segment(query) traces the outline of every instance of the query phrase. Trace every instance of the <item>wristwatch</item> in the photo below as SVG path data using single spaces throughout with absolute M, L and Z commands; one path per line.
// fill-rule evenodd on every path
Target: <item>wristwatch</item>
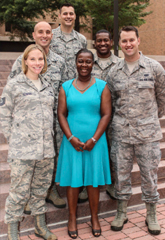
M 97 141 L 96 139 L 92 137 L 93 138 L 91 138 L 94 143 L 95 145 Z

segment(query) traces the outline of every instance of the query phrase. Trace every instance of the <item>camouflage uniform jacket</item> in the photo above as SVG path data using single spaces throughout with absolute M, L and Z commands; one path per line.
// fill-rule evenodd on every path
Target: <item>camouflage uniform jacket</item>
M 94 55 L 94 63 L 92 72 L 92 76 L 96 77 L 97 78 L 101 79 L 105 81 L 107 75 L 110 70 L 120 59 L 111 52 L 111 56 L 109 58 L 109 62 L 108 62 L 106 67 L 104 69 L 100 63 L 101 59 L 98 56 L 96 52 Z
M 1 127 L 9 143 L 8 159 L 16 159 L 41 160 L 47 158 L 53 158 L 55 154 L 54 152 L 53 133 L 53 118 L 54 98 L 54 94 L 52 86 L 41 78 L 42 85 L 42 89 L 38 91 L 34 84 L 22 72 L 13 79 L 14 80 L 8 82 L 3 91 L 0 103 L 0 119 Z
M 110 89 L 112 97 L 114 115 L 112 121 L 112 139 L 114 140 L 132 144 L 148 142 L 152 142 L 160 140 L 162 137 L 161 129 L 158 117 L 162 117 L 164 113 L 165 97 L 165 71 L 161 65 L 156 61 L 152 59 L 148 58 L 141 54 L 138 66 L 134 68 L 133 72 L 130 75 L 130 73 L 124 59 L 116 64 L 109 72 L 106 80 Z
M 74 30 L 71 32 L 71 36 L 70 40 L 67 40 L 62 32 L 60 27 L 57 28 L 52 30 L 53 36 L 50 46 L 51 50 L 59 55 L 64 58 L 67 66 L 67 80 L 72 79 L 76 77 L 76 69 L 75 56 L 78 51 L 83 48 L 86 48 L 87 46 L 87 42 L 85 37 L 81 34 Z

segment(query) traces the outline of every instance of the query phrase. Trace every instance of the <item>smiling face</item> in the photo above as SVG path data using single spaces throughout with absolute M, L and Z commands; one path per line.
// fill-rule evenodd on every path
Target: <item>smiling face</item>
M 34 41 L 35 39 L 36 44 L 40 45 L 45 51 L 46 55 L 48 53 L 49 47 L 52 37 L 52 30 L 50 25 L 46 22 L 40 22 L 36 24 L 34 30 L 33 35 Z
M 27 67 L 27 69 L 26 76 L 30 79 L 34 80 L 38 79 L 38 74 L 40 74 L 43 68 L 45 63 L 44 61 L 44 57 L 42 52 L 38 49 L 33 49 L 35 50 L 30 51 L 28 55 L 26 61 L 25 59 L 25 63 Z
M 103 58 L 107 58 L 109 57 L 111 53 L 110 52 L 112 45 L 112 40 L 110 40 L 109 35 L 108 33 L 104 32 L 96 34 L 96 38 L 95 43 L 94 45 L 97 52 L 98 57 Z
M 75 22 L 76 16 L 75 12 L 73 7 L 70 6 L 70 7 L 63 6 L 61 9 L 61 11 L 59 15 L 59 19 L 61 20 L 61 27 L 73 27 Z
M 137 37 L 135 32 L 133 31 L 122 31 L 120 35 L 119 45 L 120 45 L 122 51 L 123 51 L 125 58 L 126 61 L 135 61 L 139 59 L 140 55 L 139 56 L 139 51 L 138 47 L 140 43 L 140 38 Z
M 93 60 L 92 55 L 88 52 L 83 52 L 79 54 L 77 58 L 76 64 L 78 73 L 80 77 L 86 77 L 90 76 L 92 70 L 93 64 Z

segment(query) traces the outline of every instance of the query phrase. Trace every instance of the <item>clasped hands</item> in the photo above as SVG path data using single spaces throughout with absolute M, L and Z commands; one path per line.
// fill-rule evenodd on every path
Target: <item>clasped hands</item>
M 92 140 L 92 139 L 87 140 L 85 143 L 81 142 L 77 137 L 73 137 L 70 142 L 75 149 L 76 151 L 80 151 L 83 152 L 84 150 L 91 151 L 93 148 L 95 144 L 94 143 Z

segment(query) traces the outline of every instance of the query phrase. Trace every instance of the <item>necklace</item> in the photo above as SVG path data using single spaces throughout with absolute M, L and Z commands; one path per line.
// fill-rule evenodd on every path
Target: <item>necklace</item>
M 78 88 L 77 83 L 78 78 L 77 80 L 76 78 L 75 84 L 76 88 L 80 91 L 84 91 L 85 90 L 90 86 L 92 80 L 92 76 L 91 78 L 88 85 L 83 89 Z

